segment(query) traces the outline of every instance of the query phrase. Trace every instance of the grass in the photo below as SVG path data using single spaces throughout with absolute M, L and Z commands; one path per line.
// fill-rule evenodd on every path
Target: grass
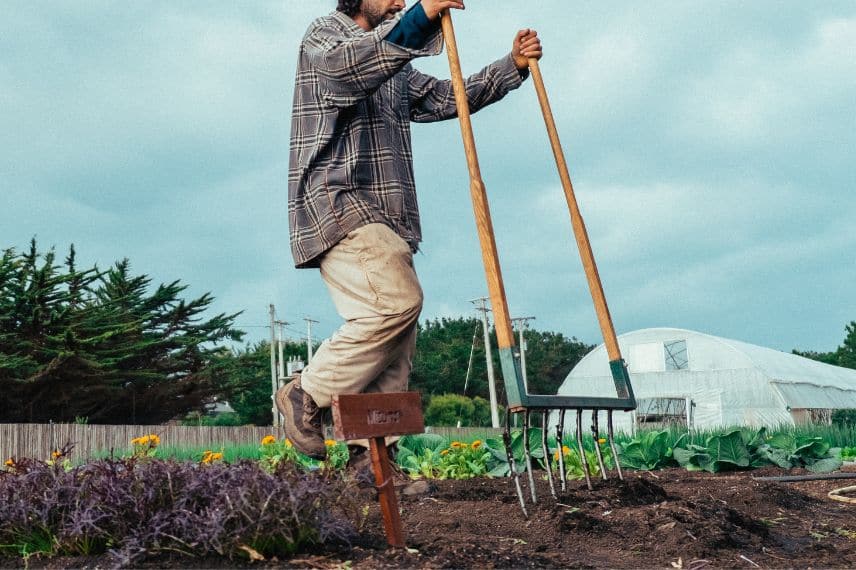
M 163 445 L 156 449 L 154 456 L 159 459 L 174 459 L 180 461 L 200 461 L 205 451 L 223 452 L 223 462 L 233 463 L 243 459 L 254 460 L 261 460 L 260 444 L 245 444 L 227 443 L 219 446 L 213 445 L 208 447 Z M 110 457 L 110 452 L 101 450 L 95 453 L 92 459 L 102 459 Z M 116 450 L 114 455 L 131 455 L 133 450 L 130 446 L 125 450 Z

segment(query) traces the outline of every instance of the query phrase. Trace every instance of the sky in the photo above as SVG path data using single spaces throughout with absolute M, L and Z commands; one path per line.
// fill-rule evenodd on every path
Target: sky
M 685 328 L 783 350 L 832 350 L 843 341 L 845 325 L 856 318 L 856 199 L 856 2 L 761 1 L 598 3 L 557 0 L 522 2 L 471 0 L 453 17 L 464 73 L 472 73 L 508 53 L 518 28 L 536 28 L 544 44 L 542 71 L 617 333 L 658 326 Z M 64 253 L 73 242 L 81 265 L 107 266 L 127 256 L 136 274 L 149 274 L 155 283 L 181 279 L 191 297 L 209 291 L 216 297 L 212 312 L 243 312 L 236 321 L 252 341 L 268 338 L 268 305 L 273 302 L 290 338 L 305 334 L 304 316 L 316 320 L 312 334 L 321 340 L 340 323 L 317 270 L 295 270 L 288 245 L 287 178 L 291 99 L 298 45 L 311 20 L 334 9 L 334 0 L 167 2 L 91 2 L 3 2 L 0 18 L 0 248 L 25 248 L 32 237 Z M 535 316 L 532 326 L 596 344 L 602 341 L 572 233 L 567 209 L 531 80 L 505 99 L 473 116 L 475 138 L 491 208 L 511 316 Z M 424 241 L 415 261 L 425 292 L 424 318 L 476 316 L 469 300 L 487 294 L 458 122 L 413 125 L 413 145 Z M 413 61 L 419 70 L 447 79 L 448 60 L 442 56 Z

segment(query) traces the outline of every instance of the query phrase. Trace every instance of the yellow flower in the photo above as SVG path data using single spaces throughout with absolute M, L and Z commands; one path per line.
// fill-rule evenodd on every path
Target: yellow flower
M 293 444 L 290 439 L 286 438 L 284 442 L 286 447 L 288 448 L 292 448 L 293 446 Z
M 461 442 L 455 441 L 454 440 L 451 444 L 451 447 L 454 448 L 459 448 L 462 446 Z
M 55 459 L 56 459 L 62 456 L 62 454 L 60 451 L 56 450 L 52 452 L 52 458 Z
M 203 451 L 203 456 L 201 460 L 201 463 L 207 464 L 217 460 L 222 459 L 223 455 L 222 453 L 215 453 L 210 450 Z
M 604 438 L 599 438 L 598 441 L 599 444 L 604 444 L 608 441 Z
M 149 434 L 149 439 L 152 446 L 157 446 L 161 443 L 159 435 L 155 434 Z
M 558 450 L 557 449 L 554 453 L 554 460 L 557 461 L 559 460 L 560 455 Z
M 5 460 L 5 465 L 11 467 L 15 465 L 15 463 L 13 459 L 12 458 Z
M 150 436 L 149 435 L 145 435 L 131 440 L 131 443 L 135 445 L 145 446 L 149 445 L 150 440 Z
M 336 440 L 328 439 L 326 439 L 324 443 L 325 443 L 325 446 L 330 447 L 336 446 L 337 443 Z
M 478 449 L 482 444 L 483 443 L 479 440 L 474 440 L 471 445 L 472 449 Z
M 268 445 L 272 444 L 276 442 L 276 438 L 272 435 L 266 435 L 261 441 L 262 446 L 263 445 Z
M 449 453 L 449 449 L 445 449 L 440 452 L 440 455 L 447 455 Z
M 568 455 L 570 452 L 571 451 L 569 447 L 564 445 L 562 447 L 562 451 L 563 455 Z

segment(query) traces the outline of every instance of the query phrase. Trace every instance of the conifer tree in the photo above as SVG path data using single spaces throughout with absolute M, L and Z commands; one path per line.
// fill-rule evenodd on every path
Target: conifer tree
M 96 268 L 78 271 L 75 251 L 72 245 L 63 267 L 56 264 L 54 250 L 39 255 L 35 239 L 27 252 L 21 255 L 7 249 L 0 260 L 0 389 L 5 393 L 0 406 L 0 421 L 15 422 L 70 421 L 77 417 L 87 417 L 92 423 L 159 423 L 203 406 L 219 389 L 218 379 L 204 371 L 219 341 L 241 339 L 243 333 L 232 327 L 237 314 L 202 317 L 214 300 L 210 293 L 189 301 L 180 298 L 186 287 L 178 281 L 158 286 L 150 294 L 151 280 L 147 275 L 133 276 L 127 258 L 104 272 Z

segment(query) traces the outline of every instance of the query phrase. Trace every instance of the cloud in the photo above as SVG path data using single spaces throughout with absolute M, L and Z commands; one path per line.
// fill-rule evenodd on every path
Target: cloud
M 856 7 L 849 1 L 781 7 L 775 2 L 696 4 L 659 1 L 636 7 L 546 0 L 535 5 L 471 6 L 454 17 L 464 71 L 470 73 L 508 52 L 517 28 L 536 27 L 546 47 L 541 67 L 616 327 L 621 331 L 656 325 L 683 326 L 780 348 L 831 349 L 842 339 L 843 325 L 854 317 L 850 290 L 856 271 L 846 254 L 854 249 L 853 150 L 856 146 Z M 279 317 L 299 324 L 305 314 L 322 321 L 315 331 L 325 337 L 339 322 L 318 272 L 294 270 L 288 245 L 285 195 L 291 95 L 298 45 L 309 21 L 334 7 L 334 2 L 279 2 L 127 5 L 104 2 L 17 6 L 0 17 L 0 243 L 23 248 L 31 236 L 63 250 L 74 241 L 82 261 L 105 265 L 123 257 L 158 281 L 184 280 L 193 295 L 212 290 L 218 312 L 246 311 L 240 318 L 253 339 L 266 338 L 267 306 L 276 303 Z M 597 342 L 599 333 L 533 87 L 530 80 L 502 102 L 475 115 L 473 123 L 512 315 L 536 315 L 538 327 Z M 413 127 L 415 166 L 425 241 L 415 261 L 426 293 L 424 318 L 472 314 L 468 300 L 487 292 L 469 193 L 468 177 L 457 121 Z M 413 62 L 422 71 L 448 78 L 448 61 L 444 56 Z

